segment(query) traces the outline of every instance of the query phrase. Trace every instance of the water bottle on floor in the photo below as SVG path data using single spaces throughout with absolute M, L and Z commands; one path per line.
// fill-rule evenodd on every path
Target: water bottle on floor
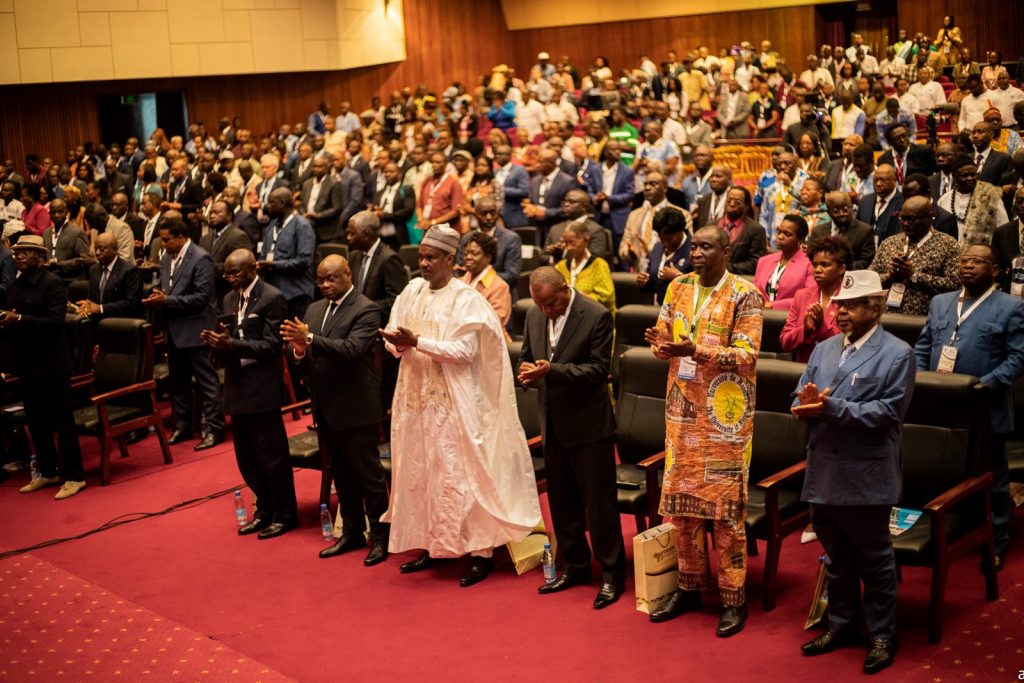
M 248 522 L 247 512 L 244 500 L 243 499 L 241 490 L 236 490 L 234 493 L 234 502 L 237 525 L 240 527 L 245 526 Z
M 542 563 L 544 579 L 546 584 L 551 584 L 556 580 L 557 574 L 553 555 L 550 543 L 544 543 Z
M 32 454 L 30 460 L 30 479 L 33 481 L 42 477 L 41 472 L 39 468 L 37 456 L 34 454 Z
M 331 542 L 334 540 L 333 533 L 333 521 L 330 512 L 326 503 L 321 503 L 320 515 L 323 539 L 324 541 Z

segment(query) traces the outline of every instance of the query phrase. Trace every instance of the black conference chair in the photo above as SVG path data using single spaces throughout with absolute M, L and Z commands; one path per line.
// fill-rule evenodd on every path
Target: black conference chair
M 763 313 L 763 323 L 759 358 L 785 360 L 793 360 L 792 354 L 784 351 L 781 346 L 780 335 L 788 315 L 788 311 L 771 309 L 765 309 Z
M 634 347 L 642 347 L 649 350 L 649 346 L 644 339 L 644 333 L 647 328 L 656 325 L 660 309 L 656 306 L 631 304 L 622 307 L 617 310 L 614 321 L 615 329 L 615 344 L 613 348 L 611 363 L 611 375 L 613 387 L 618 388 L 620 381 L 620 361 L 622 354 Z
M 654 297 L 653 293 L 645 291 L 636 283 L 636 274 L 632 273 L 613 271 L 612 276 L 616 298 L 616 306 L 620 308 L 630 304 L 643 305 L 652 305 L 654 301 Z
M 894 335 L 913 347 L 916 343 L 924 326 L 927 324 L 927 316 L 907 315 L 896 313 L 884 313 L 880 323 L 886 331 Z

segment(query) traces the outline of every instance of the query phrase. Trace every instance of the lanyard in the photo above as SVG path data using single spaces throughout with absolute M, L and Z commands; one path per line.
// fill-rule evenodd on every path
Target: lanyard
M 714 288 L 704 301 L 698 311 L 697 306 L 699 298 L 700 288 L 700 283 L 698 279 L 694 288 L 693 295 L 693 315 L 690 326 L 690 335 L 691 341 L 697 328 L 699 320 L 709 306 L 711 301 L 722 288 L 729 277 L 728 271 L 726 271 Z
M 914 249 L 910 251 L 910 245 L 909 240 L 905 250 L 905 256 L 909 261 L 919 251 L 930 238 L 934 231 L 929 231 L 916 245 Z
M 433 184 L 427 198 L 426 203 L 431 203 L 433 197 L 449 177 L 451 174 L 450 172 L 446 171 L 439 181 Z
M 271 261 L 276 249 L 276 244 L 280 235 L 293 219 L 295 215 L 293 212 L 284 223 L 283 225 L 276 227 L 272 233 L 272 239 L 267 253 Z
M 953 344 L 957 341 L 959 328 L 976 309 L 997 289 L 994 284 L 977 300 L 965 311 L 963 311 L 964 300 L 966 293 L 966 289 L 962 290 L 960 296 L 958 297 L 957 310 L 958 319 L 952 335 L 950 343 Z

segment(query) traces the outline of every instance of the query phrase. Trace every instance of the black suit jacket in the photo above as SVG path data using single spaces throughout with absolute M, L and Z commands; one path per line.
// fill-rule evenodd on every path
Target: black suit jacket
M 842 172 L 846 162 L 842 157 L 829 162 L 826 168 L 824 182 L 826 190 L 831 191 L 835 191 L 839 189 L 842 182 Z
M 850 270 L 862 270 L 867 269 L 873 260 L 876 250 L 873 231 L 871 226 L 852 217 L 851 222 L 847 229 L 839 234 L 847 240 L 851 248 L 853 259 L 853 266 Z M 809 246 L 823 238 L 831 235 L 832 222 L 815 227 L 808 241 Z
M 415 211 L 416 205 L 416 198 L 414 188 L 403 184 L 398 191 L 392 204 L 392 213 L 385 213 L 380 216 L 381 225 L 389 223 L 394 226 L 398 241 L 402 244 L 407 244 L 409 240 L 407 225 L 408 221 Z M 375 194 L 372 201 L 374 206 L 381 206 L 385 189 Z
M 732 246 L 728 270 L 732 273 L 739 275 L 743 274 L 752 275 L 756 272 L 757 261 L 767 253 L 767 239 L 764 229 L 760 224 L 748 217 L 745 217 L 743 230 Z
M 908 150 L 904 177 L 917 173 L 930 176 L 937 171 L 934 153 L 928 145 L 912 144 Z M 878 160 L 878 165 L 887 164 L 894 166 L 894 153 L 891 148 L 884 152 Z
M 131 229 L 132 229 L 133 237 L 137 242 L 143 240 L 145 227 L 147 223 L 146 219 L 139 215 L 129 211 L 125 216 L 119 219 L 128 224 Z
M 181 207 L 180 211 L 183 217 L 187 220 L 188 214 L 197 211 L 202 207 L 205 198 L 205 194 L 201 182 L 193 181 L 190 176 L 187 176 L 180 181 L 171 183 L 168 188 L 166 200 L 171 202 L 180 203 Z M 177 191 L 181 188 L 180 193 Z
M 553 354 L 549 351 L 548 320 L 537 306 L 530 308 L 527 314 L 520 362 L 532 363 L 539 359 L 550 360 L 551 368 L 547 376 L 537 384 L 542 433 L 545 439 L 554 438 L 564 447 L 574 448 L 610 437 L 615 433 L 615 421 L 608 390 L 608 381 L 613 339 L 613 324 L 611 315 L 605 307 L 577 291 L 568 312 L 566 322 Z M 549 425 L 555 434 L 548 432 Z
M 234 214 L 232 218 L 232 225 L 242 229 L 248 237 L 253 247 L 262 239 L 263 229 L 255 216 L 250 212 L 243 209 L 238 209 Z
M 372 198 L 375 188 L 370 182 L 371 169 L 368 162 L 360 156 L 356 161 L 349 160 L 347 167 L 359 174 L 363 184 L 364 196 L 359 203 L 364 203 Z
M 313 216 L 310 220 L 316 234 L 318 243 L 328 241 L 344 231 L 345 226 L 339 226 L 339 219 L 345 207 L 345 198 L 341 185 L 328 174 L 324 178 L 312 212 Z M 307 216 L 309 198 L 316 179 L 311 177 L 305 181 L 302 187 L 300 201 L 300 215 Z
M 531 223 L 541 228 L 542 236 L 546 236 L 547 229 L 565 218 L 561 205 L 563 200 L 568 191 L 581 188 L 575 178 L 559 170 L 546 190 L 543 203 L 539 202 L 539 192 L 543 177 L 539 176 L 531 178 L 529 188 L 529 198 L 531 203 L 535 205 L 542 205 L 545 210 L 545 217 L 538 219 L 531 219 Z
M 165 337 L 177 348 L 192 348 L 204 346 L 199 333 L 205 329 L 214 329 L 217 318 L 215 291 L 216 271 L 207 252 L 194 243 L 190 243 L 187 251 L 175 272 L 172 285 L 170 277 L 172 258 L 169 253 L 165 253 L 160 263 L 159 286 L 168 295 L 163 311 Z
M 16 310 L 21 316 L 20 320 L 12 323 L 0 333 L 10 343 L 14 373 L 20 378 L 29 379 L 33 377 L 70 375 L 73 366 L 65 332 L 65 322 L 67 307 L 67 290 L 63 282 L 57 275 L 41 268 L 31 273 L 25 272 L 14 280 L 7 292 L 7 306 L 9 310 Z
M 378 331 L 383 324 L 380 307 L 366 297 L 352 290 L 324 327 L 323 322 L 329 301 L 322 299 L 311 304 L 307 310 L 304 320 L 313 335 L 313 339 L 299 365 L 308 378 L 315 415 L 318 423 L 332 430 L 343 430 L 379 424 L 384 414 L 379 375 L 374 363 L 374 351 L 378 338 Z M 339 390 L 339 378 L 344 378 L 345 390 Z
M 287 313 L 287 301 L 279 290 L 260 279 L 255 282 L 240 324 L 237 317 L 240 295 L 232 289 L 223 299 L 221 321 L 226 320 L 233 340 L 231 349 L 216 353 L 225 371 L 223 400 L 225 412 L 231 414 L 246 414 L 276 411 L 288 401 L 283 381 L 280 328 Z
M 936 172 L 929 177 L 929 185 L 932 201 L 937 201 L 941 196 L 941 174 L 937 169 Z
M 978 180 L 990 183 L 994 185 L 998 185 L 1005 174 L 1012 170 L 1011 158 L 1008 154 L 994 150 L 990 150 L 982 167 L 978 169 Z M 973 157 L 974 153 L 968 152 Z
M 102 277 L 103 267 L 99 262 L 91 266 L 89 276 L 88 300 L 102 305 L 103 311 L 92 316 L 98 319 L 113 317 L 128 318 L 142 318 L 144 314 L 142 303 L 142 276 L 133 263 L 121 258 L 116 258 L 111 273 L 108 277 L 101 296 L 99 285 Z
M 365 253 L 359 250 L 353 251 L 350 257 L 350 266 L 354 284 L 359 292 L 359 284 L 362 284 L 361 294 L 378 304 L 382 310 L 384 320 L 388 319 L 395 300 L 408 283 L 408 275 L 403 262 L 396 252 L 380 241 L 372 257 L 363 283 L 358 282 L 361 274 Z
M 999 282 L 1007 287 L 1010 280 L 1010 271 L 1013 259 L 1021 255 L 1019 224 L 1017 219 L 1013 219 L 998 227 L 994 232 L 991 245 L 1000 270 Z
M 216 236 L 212 230 L 202 237 L 199 242 L 199 246 L 209 254 L 217 274 L 215 282 L 215 294 L 218 301 L 222 300 L 231 288 L 223 277 L 224 263 L 229 255 L 234 251 L 239 249 L 252 250 L 253 246 L 247 234 L 241 229 L 232 225 L 230 225 L 223 229 L 220 235 Z
M 713 192 L 699 198 L 697 201 L 697 216 L 694 229 L 698 229 L 711 223 L 709 216 L 711 211 Z M 724 214 L 724 205 L 723 207 L 723 216 Z

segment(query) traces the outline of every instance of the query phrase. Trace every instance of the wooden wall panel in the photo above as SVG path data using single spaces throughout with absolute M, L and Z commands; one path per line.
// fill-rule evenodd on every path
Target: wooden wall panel
M 941 26 L 943 15 L 952 14 L 961 28 L 965 44 L 979 62 L 985 61 L 983 52 L 994 49 L 1002 53 L 1003 59 L 1015 61 L 1024 54 L 1024 3 L 1018 0 L 898 0 L 899 27 L 906 30 L 912 35 L 919 31 L 934 39 Z
M 548 51 L 554 59 L 567 54 L 578 70 L 583 71 L 599 53 L 605 56 L 616 73 L 623 69 L 637 68 L 641 52 L 656 62 L 664 60 L 669 50 L 674 50 L 681 56 L 703 44 L 715 49 L 748 40 L 757 45 L 764 39 L 769 39 L 788 63 L 803 67 L 804 57 L 811 52 L 817 53 L 819 19 L 814 6 L 799 7 L 629 21 L 516 31 L 512 32 L 516 64 L 527 68 L 534 63 L 537 52 Z
M 284 122 L 304 121 L 323 99 L 334 105 L 348 99 L 357 113 L 368 106 L 372 95 L 386 96 L 391 90 L 420 83 L 439 89 L 456 80 L 467 84 L 476 83 L 494 65 L 507 59 L 508 36 L 499 0 L 403 0 L 408 57 L 404 62 L 340 71 L 213 77 L 176 78 L 10 86 L 0 87 L 0 157 L 15 159 L 19 169 L 28 150 L 63 160 L 66 151 L 85 140 L 96 140 L 99 135 L 95 95 L 174 90 L 185 90 L 192 121 L 203 120 L 210 126 L 221 116 L 241 116 L 245 125 L 255 131 L 267 131 Z

